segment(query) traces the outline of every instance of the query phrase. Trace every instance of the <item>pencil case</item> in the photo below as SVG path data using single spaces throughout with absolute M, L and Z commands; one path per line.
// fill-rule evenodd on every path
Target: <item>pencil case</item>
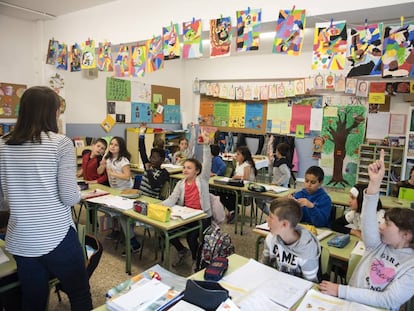
M 147 213 L 148 218 L 163 222 L 169 222 L 171 217 L 171 208 L 169 207 L 158 204 L 148 204 Z
M 350 235 L 348 234 L 344 234 L 346 235 L 337 235 L 327 241 L 328 246 L 334 246 L 332 247 L 342 248 L 346 246 L 350 241 Z
M 210 311 L 216 310 L 220 304 L 228 298 L 229 298 L 229 294 L 228 290 L 222 287 L 218 282 L 210 281 L 200 281 L 189 279 L 191 280 L 187 280 L 186 287 L 184 291 L 184 295 L 183 300 L 195 305 L 205 310 Z

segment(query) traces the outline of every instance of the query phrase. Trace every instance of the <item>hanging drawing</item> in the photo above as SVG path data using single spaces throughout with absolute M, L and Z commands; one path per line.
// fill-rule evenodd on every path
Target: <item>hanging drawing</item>
M 113 70 L 112 51 L 111 46 L 111 42 L 104 41 L 106 42 L 101 42 L 99 43 L 98 54 L 98 69 L 101 71 L 108 72 L 112 72 Z
M 169 26 L 163 27 L 163 46 L 164 60 L 168 60 L 178 58 L 180 57 L 180 50 L 179 31 L 178 24 L 172 24 Z
M 304 38 L 304 32 L 306 20 L 306 10 L 279 10 L 279 17 L 277 21 L 276 32 L 274 41 L 273 46 L 273 53 L 278 53 L 292 55 L 300 55 Z
M 231 30 L 232 26 L 231 25 L 231 17 L 224 17 L 216 19 L 210 20 L 210 57 L 230 56 L 231 38 L 232 40 Z
M 349 187 L 355 184 L 356 180 L 358 152 L 359 145 L 363 143 L 364 137 L 367 108 L 362 105 L 357 105 L 353 106 L 332 106 L 324 108 L 324 114 L 322 124 L 321 136 L 325 141 L 323 147 L 323 151 L 321 156 L 320 165 L 325 170 L 325 184 L 331 186 L 339 188 Z
M 53 39 L 52 38 L 49 42 L 47 53 L 46 64 L 54 65 L 56 64 L 58 45 L 58 41 Z
M 0 118 L 17 118 L 19 109 L 20 100 L 23 94 L 27 87 L 26 85 L 22 85 L 9 83 L 0 83 Z
M 128 77 L 129 75 L 129 69 L 130 65 L 129 58 L 129 47 L 125 45 L 120 45 L 118 49 L 118 51 L 114 61 L 115 77 Z
M 332 22 L 330 23 L 316 23 L 315 25 L 313 45 L 313 51 L 312 70 L 344 70 L 345 68 L 347 44 L 347 40 L 346 21 Z
M 402 26 L 386 26 L 384 32 L 382 63 L 382 77 L 393 77 L 414 76 L 414 50 L 413 46 L 414 38 L 414 23 L 410 23 Z
M 348 37 L 347 59 L 351 66 L 352 67 L 348 74 L 348 77 L 367 75 L 377 75 L 381 74 L 381 63 L 382 47 L 383 23 L 368 24 L 353 27 L 349 30 Z
M 70 71 L 73 72 L 81 71 L 81 63 L 82 51 L 81 46 L 77 43 L 76 43 L 71 46 L 70 57 Z
M 144 77 L 146 68 L 147 55 L 146 50 L 146 46 L 144 45 L 140 45 L 136 46 L 132 46 L 131 49 L 131 58 L 130 75 L 134 77 Z
M 183 58 L 185 59 L 198 58 L 202 57 L 203 53 L 201 36 L 202 28 L 202 24 L 201 19 L 197 20 L 194 20 L 186 22 L 183 22 Z
M 236 48 L 237 52 L 243 52 L 255 50 L 259 50 L 259 39 L 261 23 L 261 9 L 250 9 L 250 8 L 246 10 L 236 11 L 237 23 L 237 33 Z
M 68 66 L 68 53 L 67 44 L 63 43 L 59 43 L 58 46 L 57 57 L 56 64 L 56 68 L 59 69 L 63 70 L 67 70 Z
M 163 68 L 164 64 L 163 45 L 163 41 L 161 36 L 157 36 L 153 38 L 146 41 L 147 59 L 146 68 L 146 72 L 150 73 L 158 70 Z
M 95 44 L 94 40 L 88 40 L 84 42 L 83 41 L 82 46 L 82 47 L 81 69 L 83 70 L 96 68 L 96 59 L 95 48 Z

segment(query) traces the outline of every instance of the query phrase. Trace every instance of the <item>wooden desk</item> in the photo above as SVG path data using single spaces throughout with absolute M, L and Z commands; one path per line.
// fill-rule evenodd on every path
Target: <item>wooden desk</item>
M 17 273 L 17 267 L 16 263 L 12 254 L 8 253 L 5 249 L 5 241 L 0 239 L 0 246 L 5 254 L 9 259 L 10 260 L 1 264 L 0 265 L 0 279 L 4 278 L 11 275 L 15 273 Z M 5 292 L 15 287 L 19 286 L 19 281 L 15 281 L 4 285 L 0 287 L 0 294 Z
M 174 174 L 178 174 L 182 172 L 183 168 L 182 166 L 166 164 L 162 164 L 161 167 L 166 169 L 170 175 Z M 131 171 L 139 174 L 143 174 L 144 173 L 144 169 L 142 167 L 132 166 L 131 167 Z
M 126 267 L 126 272 L 130 274 L 131 272 L 131 263 L 130 240 L 131 236 L 130 225 L 138 221 L 142 222 L 153 227 L 156 230 L 164 235 L 165 246 L 163 248 L 165 254 L 164 257 L 164 266 L 168 269 L 170 269 L 170 265 L 169 261 L 170 257 L 170 241 L 174 238 L 178 238 L 184 236 L 189 232 L 199 230 L 200 240 L 201 242 L 202 232 L 202 221 L 207 215 L 204 213 L 198 215 L 184 220 L 180 219 L 171 220 L 168 222 L 162 222 L 148 218 L 147 216 L 138 213 L 131 209 L 132 210 L 123 211 L 123 215 L 127 218 L 126 247 L 126 256 L 127 260 Z M 159 202 L 159 200 L 145 196 L 141 196 L 139 200 L 151 203 Z M 199 222 L 196 226 L 189 228 L 184 226 L 193 222 Z

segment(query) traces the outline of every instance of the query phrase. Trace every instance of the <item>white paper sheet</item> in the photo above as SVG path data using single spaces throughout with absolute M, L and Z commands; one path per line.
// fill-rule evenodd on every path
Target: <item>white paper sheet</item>
M 7 262 L 10 260 L 8 256 L 5 254 L 2 248 L 0 248 L 0 264 Z
M 134 200 L 133 200 L 119 196 L 111 195 L 104 195 L 106 196 L 94 197 L 96 198 L 87 199 L 88 202 L 97 203 L 97 204 L 101 204 L 108 207 L 113 208 L 124 210 L 132 209 Z

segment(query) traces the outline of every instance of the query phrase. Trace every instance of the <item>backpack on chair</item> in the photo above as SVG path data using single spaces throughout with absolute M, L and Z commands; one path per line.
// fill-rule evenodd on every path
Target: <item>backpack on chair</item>
M 197 259 L 197 271 L 206 268 L 212 261 L 214 259 L 218 257 L 227 257 L 236 252 L 232 243 L 231 238 L 229 234 L 221 231 L 220 227 L 216 226 L 209 226 L 203 233 L 204 238 L 202 243 L 199 248 Z

